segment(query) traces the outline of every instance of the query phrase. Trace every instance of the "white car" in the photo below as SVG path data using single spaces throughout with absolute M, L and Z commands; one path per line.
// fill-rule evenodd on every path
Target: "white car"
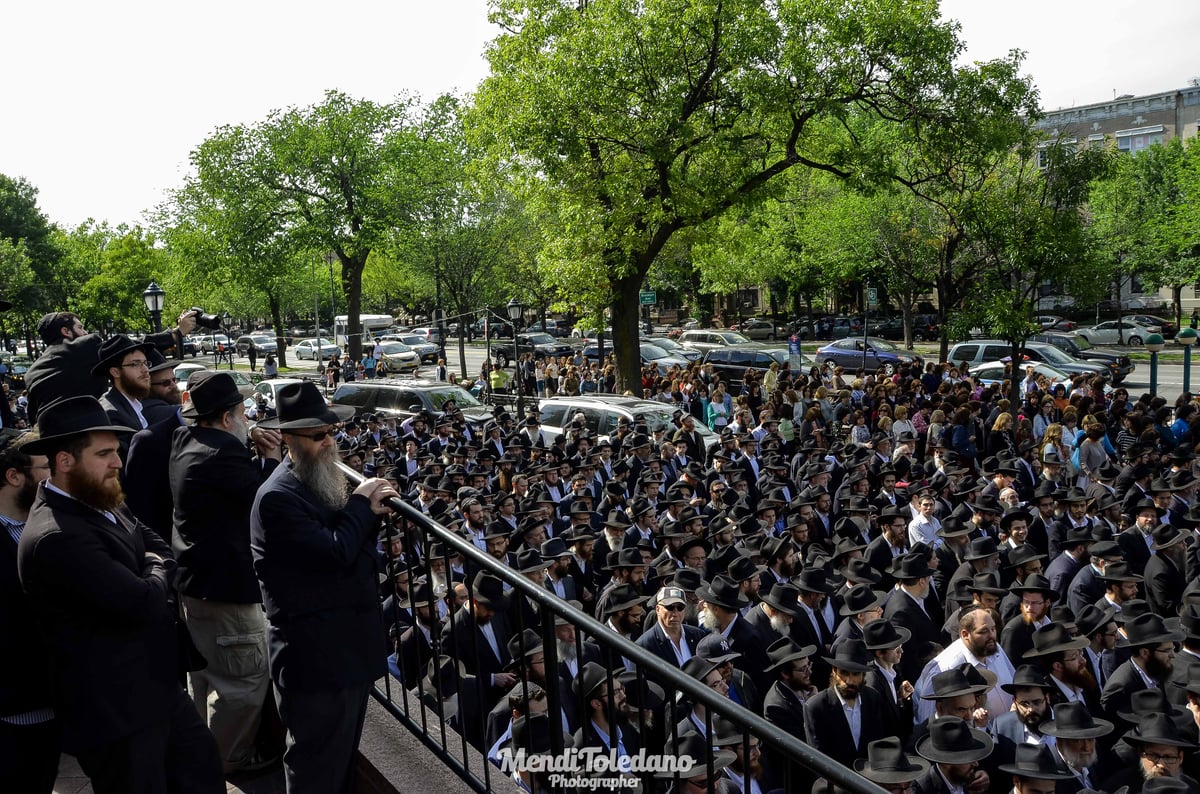
M 1077 329 L 1076 334 L 1085 339 L 1092 345 L 1116 345 L 1123 344 L 1133 346 L 1140 346 L 1144 344 L 1148 336 L 1152 334 L 1161 334 L 1162 330 L 1160 326 L 1142 324 L 1126 318 L 1121 320 L 1112 320 L 1100 323 L 1089 328 Z
M 1010 376 L 1008 365 L 1009 361 L 994 361 L 971 366 L 970 371 L 971 376 L 976 377 L 986 385 L 998 384 Z M 1045 363 L 1036 363 L 1028 362 L 1021 367 L 1021 376 L 1023 377 L 1024 367 L 1033 364 L 1036 376 L 1046 378 L 1050 383 L 1050 388 L 1059 384 L 1064 384 L 1069 390 L 1071 383 L 1071 375 Z
M 416 372 L 420 365 L 420 360 L 416 351 L 408 345 L 397 341 L 389 341 L 380 343 L 381 353 L 381 359 L 378 365 L 389 375 L 406 372 Z
M 310 359 L 314 360 L 327 361 L 331 356 L 340 352 L 338 346 L 326 339 L 311 338 L 300 341 L 296 346 L 294 352 L 299 361 Z

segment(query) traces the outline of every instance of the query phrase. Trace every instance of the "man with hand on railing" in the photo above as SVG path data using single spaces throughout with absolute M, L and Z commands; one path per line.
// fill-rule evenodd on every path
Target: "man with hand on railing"
M 268 643 L 271 678 L 276 688 L 280 715 L 288 734 L 284 763 L 289 794 L 344 792 L 354 789 L 354 754 L 364 721 L 368 694 L 373 683 L 387 672 L 387 649 L 378 596 L 378 562 L 374 549 L 380 518 L 390 512 L 387 501 L 399 495 L 385 479 L 367 479 L 349 495 L 333 438 L 336 424 L 352 416 L 353 407 L 328 406 L 314 383 L 306 381 L 281 387 L 276 399 L 277 416 L 259 426 L 280 431 L 290 454 L 259 490 L 251 515 L 251 550 L 269 623 Z

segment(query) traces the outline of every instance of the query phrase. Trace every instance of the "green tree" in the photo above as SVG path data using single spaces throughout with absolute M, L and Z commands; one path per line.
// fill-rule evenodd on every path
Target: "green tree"
M 744 0 L 610 0 L 576 5 L 554 0 L 493 0 L 491 19 L 505 31 L 489 47 L 492 75 L 478 89 L 475 126 L 500 161 L 535 173 L 561 220 L 556 261 L 567 262 L 611 309 L 619 368 L 618 389 L 638 390 L 638 294 L 654 261 L 675 234 L 760 198 L 764 186 L 794 166 L 824 170 L 846 177 L 887 172 L 889 152 L 852 133 L 850 119 L 859 115 L 902 123 L 922 119 L 958 127 L 944 118 L 958 111 L 945 103 L 955 75 L 952 63 L 961 50 L 956 24 L 941 21 L 936 1 L 783 0 L 769 4 Z M 987 110 L 977 104 L 964 117 Z
M 59 236 L 57 230 L 37 205 L 37 188 L 23 178 L 13 178 L 0 173 L 0 238 L 22 248 L 25 260 L 35 276 L 25 287 L 17 301 L 7 297 L 17 311 L 32 314 L 51 310 L 72 308 L 72 300 L 81 282 L 71 277 L 79 275 L 57 267 L 61 254 L 58 244 Z

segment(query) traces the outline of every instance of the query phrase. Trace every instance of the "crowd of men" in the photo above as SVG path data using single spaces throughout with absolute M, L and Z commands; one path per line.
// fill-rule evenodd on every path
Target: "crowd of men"
M 505 765 L 514 754 L 545 755 L 553 748 L 598 748 L 621 757 L 686 756 L 699 760 L 689 773 L 640 778 L 645 790 L 700 792 L 836 791 L 763 735 L 745 732 L 727 713 L 680 694 L 661 673 L 669 666 L 893 793 L 1200 791 L 1200 553 L 1194 451 L 1187 441 L 1164 446 L 1149 436 L 1112 447 L 1111 461 L 1088 467 L 1086 484 L 1032 442 L 978 461 L 962 458 L 942 439 L 916 445 L 882 432 L 822 449 L 814 436 L 785 438 L 769 409 L 755 426 L 735 420 L 709 448 L 685 410 L 661 428 L 621 421 L 610 437 L 596 437 L 581 413 L 559 435 L 541 429 L 537 409 L 472 426 L 453 403 L 402 420 L 328 406 L 312 383 L 282 387 L 271 415 L 251 427 L 243 395 L 227 373 L 196 372 L 183 410 L 164 355 L 193 322 L 185 313 L 177 330 L 144 341 L 90 336 L 71 315 L 49 315 L 40 328 L 50 348 L 31 370 L 30 401 L 38 428 L 0 450 L 0 520 L 5 526 L 4 682 L 0 776 L 3 790 L 49 791 L 60 750 L 73 753 L 98 791 L 217 791 L 226 776 L 257 773 L 276 764 L 267 728 L 276 713 L 287 734 L 283 759 L 289 793 L 349 791 L 369 688 L 384 675 L 529 791 L 550 791 L 550 773 Z M 391 507 L 400 498 L 478 550 L 468 555 Z M 551 611 L 495 573 L 503 565 L 572 608 Z M 998 398 L 947 390 L 943 406 L 990 412 Z M 900 370 L 887 390 L 867 388 L 858 395 L 904 393 L 923 373 Z M 635 665 L 620 637 L 659 659 L 658 667 Z M 588 634 L 571 619 L 575 609 L 596 619 L 606 631 Z M 1093 424 L 1068 444 L 1100 441 Z M 340 462 L 362 475 L 348 483 Z

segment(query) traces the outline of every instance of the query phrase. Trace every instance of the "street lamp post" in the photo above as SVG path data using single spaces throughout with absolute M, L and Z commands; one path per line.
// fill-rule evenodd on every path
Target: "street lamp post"
M 233 352 L 232 341 L 226 348 L 226 352 L 228 356 L 229 367 L 230 371 L 234 369 L 233 358 Z M 227 330 L 230 326 L 231 320 L 231 316 L 228 311 L 225 311 L 222 316 L 222 329 Z
M 513 347 L 514 379 L 516 383 L 517 407 L 518 421 L 524 417 L 522 387 L 520 376 L 520 365 L 518 349 L 518 335 L 516 330 L 523 315 L 524 305 L 514 297 L 507 304 L 507 314 L 513 328 Z
M 1165 347 L 1165 341 L 1161 334 L 1154 333 L 1147 336 L 1145 340 L 1145 347 L 1150 353 L 1150 391 L 1151 395 L 1157 395 L 1158 363 L 1158 353 Z
M 158 286 L 156 282 L 152 281 L 144 291 L 143 296 L 144 302 L 152 321 L 153 330 L 157 333 L 162 331 L 161 316 L 165 300 L 165 292 Z
M 1200 336 L 1195 329 L 1187 327 L 1180 330 L 1176 336 L 1176 342 L 1184 346 L 1183 383 L 1183 394 L 1190 397 L 1190 382 L 1191 350 Z

